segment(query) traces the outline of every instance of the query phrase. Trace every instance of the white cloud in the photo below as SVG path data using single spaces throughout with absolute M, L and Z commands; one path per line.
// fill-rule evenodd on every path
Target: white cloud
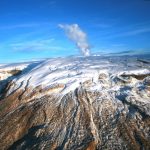
M 57 46 L 57 48 L 54 46 L 52 46 L 52 42 L 56 39 L 52 38 L 50 39 L 38 40 L 28 41 L 22 42 L 18 42 L 10 44 L 10 48 L 11 47 L 13 51 L 27 52 L 28 50 L 28 52 L 39 51 L 51 50 L 55 50 L 59 48 Z
M 33 22 L 29 23 L 26 23 L 14 24 L 2 26 L 1 25 L 0 30 L 8 30 L 20 28 L 30 28 L 37 27 L 45 25 L 49 25 L 49 23 L 47 22 L 37 23 L 39 22 L 31 23 Z
M 137 29 L 130 31 L 128 31 L 117 36 L 131 36 L 140 34 L 148 32 L 150 32 L 150 28 L 139 28 L 141 29 Z

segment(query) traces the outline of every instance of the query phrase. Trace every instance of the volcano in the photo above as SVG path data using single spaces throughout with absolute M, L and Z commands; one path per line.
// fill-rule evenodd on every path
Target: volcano
M 150 149 L 150 56 L 96 56 L 83 57 L 71 56 L 73 57 L 47 59 L 22 63 L 6 64 L 1 64 L 0 67 L 0 149 L 4 150 L 8 149 L 13 150 L 27 150 L 31 149 L 40 150 L 94 150 L 114 149 L 117 150 L 124 149 L 146 150 Z

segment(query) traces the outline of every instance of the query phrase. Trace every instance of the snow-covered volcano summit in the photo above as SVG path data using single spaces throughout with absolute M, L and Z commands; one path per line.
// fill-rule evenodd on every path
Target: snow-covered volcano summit
M 35 148 L 36 149 L 103 149 L 107 148 L 112 149 L 130 149 L 135 145 L 136 149 L 145 148 L 150 148 L 148 141 L 150 140 L 149 133 L 150 110 L 150 60 L 148 56 L 129 56 L 113 57 L 92 56 L 88 57 L 73 57 L 48 59 L 24 63 L 10 64 L 0 65 L 0 97 L 1 101 L 0 114 L 1 118 L 0 127 L 2 129 L 0 139 L 0 145 L 3 149 L 7 149 L 9 147 L 13 149 L 21 149 L 25 147 L 29 149 Z M 25 136 L 29 138 L 33 138 L 34 142 L 29 143 Z M 10 118 L 14 118 L 15 119 L 10 122 Z M 33 133 L 30 130 L 35 129 Z
M 143 64 L 136 59 L 138 58 L 131 57 L 133 58 L 121 57 L 123 58 L 115 57 L 108 57 L 93 56 L 89 57 L 74 57 L 62 58 L 48 59 L 40 61 L 27 63 L 23 64 L 11 65 L 5 66 L 5 65 L 0 67 L 0 70 L 14 70 L 12 69 L 22 70 L 22 73 L 11 81 L 15 83 L 10 92 L 17 89 L 19 87 L 23 89 L 27 86 L 31 88 L 35 88 L 39 86 L 42 86 L 42 88 L 46 88 L 59 84 L 64 85 L 64 86 L 61 91 L 62 93 L 66 93 L 79 87 L 81 83 L 83 83 L 88 80 L 92 80 L 93 84 L 97 86 L 98 89 L 97 83 L 98 85 L 99 76 L 100 74 L 104 74 L 111 77 L 116 76 L 123 74 L 141 75 L 150 74 L 150 71 L 149 64 Z

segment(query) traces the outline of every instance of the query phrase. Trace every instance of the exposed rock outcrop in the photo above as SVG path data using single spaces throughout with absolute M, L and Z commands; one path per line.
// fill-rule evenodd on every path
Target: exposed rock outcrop
M 150 150 L 150 78 L 149 74 L 142 73 L 134 75 L 127 73 L 122 73 L 114 74 L 107 72 L 101 72 L 99 71 L 97 76 L 84 80 L 76 87 L 67 92 L 63 92 L 66 90 L 68 84 L 59 83 L 50 85 L 46 87 L 40 86 L 33 87 L 29 84 L 34 77 L 26 79 L 26 85 L 22 89 L 23 83 L 16 87 L 16 80 L 13 80 L 3 88 L 3 96 L 1 93 L 0 110 L 0 149 L 4 150 L 8 149 L 13 150 L 33 149 L 54 150 L 95 150 L 114 149 L 118 150 L 122 149 L 129 150 L 127 149 L 138 150 Z

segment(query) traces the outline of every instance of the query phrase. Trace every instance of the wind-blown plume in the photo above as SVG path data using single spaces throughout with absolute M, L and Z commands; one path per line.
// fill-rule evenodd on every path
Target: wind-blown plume
M 73 40 L 71 41 L 75 42 L 76 46 L 80 49 L 81 53 L 85 56 L 89 56 L 90 54 L 90 46 L 87 40 L 87 36 L 85 32 L 82 31 L 78 25 L 79 24 L 74 24 L 70 25 L 66 24 L 65 25 L 61 24 L 59 24 L 59 27 L 65 30 L 66 34 L 70 40 Z

